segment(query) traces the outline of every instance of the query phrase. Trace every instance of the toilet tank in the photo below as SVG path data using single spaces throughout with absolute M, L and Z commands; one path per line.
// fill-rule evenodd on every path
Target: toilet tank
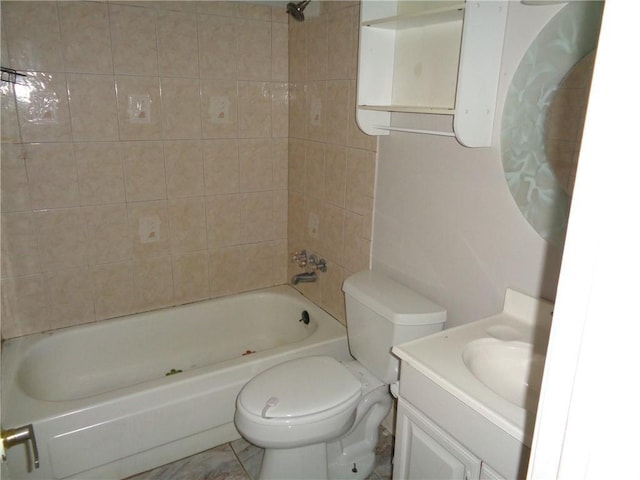
M 389 384 L 398 380 L 399 360 L 390 353 L 392 346 L 440 331 L 446 320 L 446 310 L 440 306 L 413 290 L 378 272 L 366 270 L 355 274 L 346 279 L 343 285 L 345 296 L 348 340 L 350 352 L 364 367 L 381 380 Z

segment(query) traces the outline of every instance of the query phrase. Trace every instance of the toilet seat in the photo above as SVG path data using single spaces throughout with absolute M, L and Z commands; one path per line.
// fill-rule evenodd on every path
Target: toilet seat
M 337 415 L 356 406 L 362 392 L 362 383 L 341 363 L 329 356 L 313 356 L 285 362 L 262 372 L 247 383 L 238 396 L 237 405 L 251 421 L 263 424 L 295 424 L 317 422 Z

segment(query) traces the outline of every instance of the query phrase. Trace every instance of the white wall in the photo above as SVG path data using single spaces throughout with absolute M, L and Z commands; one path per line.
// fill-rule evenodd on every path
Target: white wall
M 504 177 L 500 152 L 500 127 L 503 103 L 512 77 L 525 51 L 541 29 L 563 5 L 526 6 L 518 2 L 510 2 L 493 144 L 491 148 L 464 148 L 451 138 L 393 132 L 390 136 L 380 137 L 374 213 L 374 226 L 371 268 L 385 272 L 436 301 L 448 310 L 448 327 L 467 323 L 501 310 L 505 289 L 510 287 L 533 296 L 554 300 L 562 251 L 542 239 L 523 217 L 512 198 Z

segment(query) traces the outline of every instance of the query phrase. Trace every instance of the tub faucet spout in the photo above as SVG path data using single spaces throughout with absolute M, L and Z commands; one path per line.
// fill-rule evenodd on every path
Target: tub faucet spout
M 313 272 L 309 272 L 301 273 L 297 274 L 292 277 L 291 282 L 293 285 L 297 285 L 299 283 L 308 283 L 315 282 L 317 279 L 317 275 L 315 271 L 311 271 Z

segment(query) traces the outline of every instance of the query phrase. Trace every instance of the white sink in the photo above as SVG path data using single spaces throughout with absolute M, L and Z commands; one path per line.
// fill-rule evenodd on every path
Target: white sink
M 508 289 L 502 313 L 488 317 L 393 347 L 392 352 L 438 387 L 444 390 L 522 443 L 531 445 L 548 339 L 551 324 L 553 307 L 551 303 Z M 400 391 L 402 396 L 403 383 L 401 374 Z
M 506 400 L 519 407 L 535 412 L 539 396 L 542 379 L 545 357 L 539 353 L 534 352 L 534 346 L 529 343 L 518 341 L 503 341 L 493 338 L 482 338 L 468 343 L 462 353 L 463 361 L 467 368 L 477 379 L 494 392 Z

